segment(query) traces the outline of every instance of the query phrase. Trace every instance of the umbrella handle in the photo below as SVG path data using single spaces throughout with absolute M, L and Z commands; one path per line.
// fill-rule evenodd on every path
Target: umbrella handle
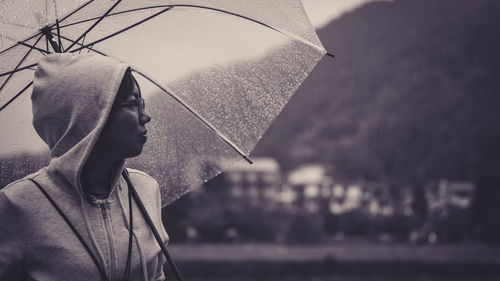
M 43 28 L 42 27 L 41 31 L 46 37 L 48 41 L 56 53 L 61 53 L 61 49 L 60 47 L 54 39 L 50 29 L 51 28 L 47 26 Z
M 128 185 L 128 187 L 131 191 L 134 198 L 143 216 L 154 235 L 173 272 L 175 276 L 178 281 L 184 281 L 184 280 L 173 259 L 168 252 L 166 247 L 163 242 L 146 209 L 134 187 L 130 180 L 128 174 L 128 172 L 125 168 L 122 173 L 122 174 L 126 181 Z

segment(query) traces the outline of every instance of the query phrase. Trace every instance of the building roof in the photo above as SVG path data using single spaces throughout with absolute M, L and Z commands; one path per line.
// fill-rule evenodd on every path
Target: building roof
M 259 158 L 252 158 L 253 165 L 243 161 L 239 161 L 231 164 L 225 171 L 226 172 L 280 172 L 280 166 L 278 162 L 274 158 L 266 157 L 261 157 Z
M 319 164 L 307 164 L 299 167 L 289 173 L 288 178 L 288 182 L 294 185 L 300 185 L 319 184 L 324 178 L 326 172 L 324 166 Z

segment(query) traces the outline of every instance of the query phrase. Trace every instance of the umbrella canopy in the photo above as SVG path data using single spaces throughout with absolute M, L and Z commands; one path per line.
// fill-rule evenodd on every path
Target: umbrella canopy
M 27 153 L 37 153 L 46 149 L 32 128 L 29 92 L 37 60 L 50 52 L 88 52 L 114 57 L 131 65 L 140 83 L 147 107 L 153 118 L 148 127 L 150 137 L 142 155 L 129 161 L 129 165 L 146 171 L 159 181 L 162 191 L 162 203 L 166 205 L 218 174 L 232 163 L 247 158 L 266 130 L 316 64 L 326 53 L 308 19 L 300 0 L 247 1 L 243 0 L 139 1 L 134 0 L 54 1 L 15 0 L 0 2 L 0 105 L 1 125 L 0 155 Z

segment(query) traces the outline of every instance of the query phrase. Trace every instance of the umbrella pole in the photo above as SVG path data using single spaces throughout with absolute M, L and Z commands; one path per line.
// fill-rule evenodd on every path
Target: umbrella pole
M 47 26 L 43 28 L 42 27 L 41 31 L 46 37 L 51 46 L 56 53 L 61 53 L 61 49 L 60 47 L 53 37 L 49 26 Z
M 56 19 L 57 33 L 58 37 L 58 41 L 59 49 L 64 52 L 64 51 L 61 40 L 60 30 L 59 19 Z

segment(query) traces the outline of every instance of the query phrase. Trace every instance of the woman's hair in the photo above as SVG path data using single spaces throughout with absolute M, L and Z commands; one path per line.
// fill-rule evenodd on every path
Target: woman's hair
M 112 109 L 113 108 L 114 110 L 120 103 L 124 101 L 130 92 L 131 89 L 133 88 L 134 84 L 138 87 L 140 94 L 140 89 L 138 84 L 132 73 L 130 66 L 126 71 L 123 78 L 115 98 Z

